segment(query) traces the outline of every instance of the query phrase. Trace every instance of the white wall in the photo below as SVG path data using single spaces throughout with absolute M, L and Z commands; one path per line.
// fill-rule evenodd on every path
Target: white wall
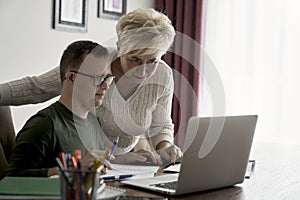
M 37 75 L 47 71 L 51 68 L 58 65 L 62 52 L 68 44 L 75 40 L 84 39 L 93 40 L 102 43 L 115 45 L 115 26 L 117 21 L 104 19 L 97 17 L 97 4 L 98 0 L 89 0 L 88 11 L 88 33 L 76 33 L 59 31 L 52 29 L 53 7 L 53 0 L 44 1 L 38 0 L 0 0 L 0 58 L 1 62 L 0 67 L 0 83 L 2 83 L 24 77 L 24 76 Z M 13 117 L 16 131 L 19 131 L 27 119 L 37 111 L 58 99 L 56 98 L 44 103 L 35 105 L 31 105 L 12 107 Z M 154 7 L 156 1 L 152 0 L 127 0 L 127 12 L 140 7 Z

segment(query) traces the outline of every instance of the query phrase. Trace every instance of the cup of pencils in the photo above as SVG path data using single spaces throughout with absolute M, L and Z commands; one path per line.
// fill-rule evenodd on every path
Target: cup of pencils
M 88 170 L 82 170 L 82 165 L 80 161 L 81 157 L 81 150 L 75 150 L 72 155 L 68 153 L 61 152 L 56 159 L 60 173 L 61 193 L 62 200 L 92 200 L 96 199 L 97 195 L 103 188 L 104 184 L 100 185 L 99 182 L 99 177 L 100 173 L 97 169 L 104 164 L 100 161 L 106 158 L 109 152 L 109 148 L 106 148 L 105 153 L 100 160 L 94 160 L 94 163 L 90 166 Z
M 99 172 L 92 170 L 85 171 L 79 170 L 75 170 L 71 169 L 73 170 L 63 170 L 60 172 L 61 194 L 62 200 L 92 200 L 96 199 L 97 195 L 97 191 L 99 184 Z

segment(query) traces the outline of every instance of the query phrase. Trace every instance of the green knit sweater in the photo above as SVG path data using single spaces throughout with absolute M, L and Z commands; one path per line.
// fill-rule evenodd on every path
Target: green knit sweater
M 48 168 L 57 166 L 55 159 L 60 152 L 67 152 L 72 153 L 75 149 L 80 149 L 84 157 L 88 150 L 95 149 L 104 150 L 103 134 L 104 135 L 97 119 L 91 112 L 85 120 L 76 116 L 62 104 L 59 102 L 55 102 L 55 103 L 40 111 L 29 119 L 18 134 L 16 140 L 16 144 L 9 162 L 8 172 L 7 176 L 36 176 L 43 177 L 47 176 L 47 172 Z

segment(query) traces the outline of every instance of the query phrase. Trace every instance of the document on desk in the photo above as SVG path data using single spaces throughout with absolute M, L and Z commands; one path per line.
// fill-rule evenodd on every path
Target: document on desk
M 163 172 L 168 172 L 179 173 L 180 172 L 181 164 L 182 163 L 177 163 L 179 164 L 171 165 L 163 170 Z
M 143 178 L 153 177 L 156 172 L 158 171 L 159 167 L 160 166 L 154 166 L 134 165 L 114 164 L 112 164 L 112 170 L 107 170 L 107 174 L 103 175 L 100 175 L 100 178 L 113 180 L 128 179 L 128 178 L 132 179 Z

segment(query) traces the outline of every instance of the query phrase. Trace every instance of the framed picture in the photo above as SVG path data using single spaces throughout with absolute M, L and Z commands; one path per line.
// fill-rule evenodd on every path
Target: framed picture
M 64 31 L 79 32 L 87 32 L 87 24 L 88 4 L 88 0 L 54 0 L 54 13 L 53 28 L 56 30 Z
M 99 18 L 103 18 L 117 20 L 124 14 L 126 13 L 127 5 L 127 0 L 98 0 L 98 16 Z

